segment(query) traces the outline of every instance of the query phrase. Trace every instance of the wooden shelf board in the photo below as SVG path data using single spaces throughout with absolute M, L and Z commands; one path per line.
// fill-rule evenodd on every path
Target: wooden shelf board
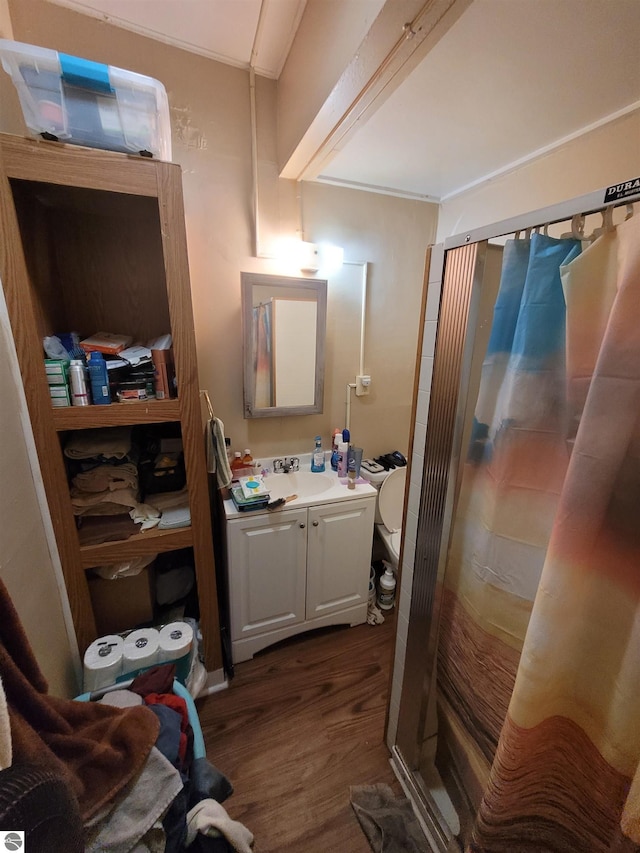
M 154 529 L 139 533 L 127 539 L 80 547 L 80 552 L 82 567 L 86 569 L 101 565 L 106 565 L 125 559 L 190 547 L 193 543 L 192 527 L 186 527 L 169 530 L 160 530 Z
M 177 399 L 171 400 L 152 400 L 143 402 L 115 403 L 106 406 L 92 405 L 84 407 L 75 406 L 54 408 L 52 410 L 54 424 L 57 432 L 73 429 L 85 429 L 146 423 L 172 422 L 180 420 L 180 405 Z

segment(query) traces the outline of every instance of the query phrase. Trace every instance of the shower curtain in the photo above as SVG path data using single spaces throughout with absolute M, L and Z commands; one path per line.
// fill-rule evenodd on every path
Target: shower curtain
M 477 815 L 466 849 L 475 853 L 624 853 L 640 851 L 640 518 L 640 217 L 634 216 L 581 251 L 580 242 L 537 235 L 507 242 L 488 352 L 484 362 L 469 451 L 461 480 L 444 586 L 438 661 L 439 707 L 443 730 L 457 743 L 451 751 Z

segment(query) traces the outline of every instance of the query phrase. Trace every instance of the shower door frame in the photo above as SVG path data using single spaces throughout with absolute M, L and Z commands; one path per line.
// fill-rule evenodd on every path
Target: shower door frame
M 574 216 L 596 214 L 610 207 L 624 206 L 640 200 L 640 191 L 621 199 L 606 200 L 606 188 L 573 199 L 449 237 L 429 250 L 427 282 L 440 282 L 441 288 L 427 425 L 424 449 L 415 446 L 416 422 L 412 426 L 413 453 L 424 457 L 420 483 L 414 551 L 409 545 L 406 534 L 407 511 L 404 518 L 402 568 L 400 587 L 398 622 L 407 617 L 406 650 L 402 657 L 402 640 L 396 636 L 395 662 L 388 717 L 387 742 L 391 750 L 391 762 L 438 851 L 448 853 L 460 848 L 419 773 L 430 694 L 435 688 L 434 677 L 439 629 L 440 603 L 437 592 L 445 572 L 453 521 L 453 511 L 460 478 L 460 460 L 478 312 L 484 271 L 484 252 L 489 240 L 553 224 L 571 221 Z M 447 279 L 447 259 L 455 260 L 455 250 L 475 245 L 477 249 L 474 269 L 458 292 L 453 292 L 461 280 Z M 402 584 L 404 576 L 410 584 L 409 614 L 403 614 Z M 393 720 L 393 701 L 398 703 L 397 719 Z M 415 473 L 409 469 L 408 482 L 415 481 Z M 443 458 L 444 449 L 449 449 L 448 458 Z M 456 412 L 450 411 L 453 398 Z

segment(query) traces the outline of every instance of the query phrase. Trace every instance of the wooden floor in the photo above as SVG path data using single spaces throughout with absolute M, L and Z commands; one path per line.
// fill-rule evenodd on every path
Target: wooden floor
M 387 782 L 399 796 L 403 793 L 389 765 L 389 753 L 383 739 L 389 675 L 395 627 L 395 611 L 390 611 L 382 625 L 332 629 L 306 634 L 260 653 L 253 660 L 239 664 L 228 689 L 197 702 L 209 760 L 230 778 L 236 792 L 224 804 L 230 816 L 246 825 L 255 835 L 255 853 L 371 853 L 349 802 L 349 786 Z

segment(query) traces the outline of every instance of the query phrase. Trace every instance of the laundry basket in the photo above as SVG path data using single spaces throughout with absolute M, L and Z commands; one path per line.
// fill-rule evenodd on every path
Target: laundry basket
M 193 759 L 206 758 L 206 753 L 203 735 L 196 707 L 193 698 L 186 688 L 176 679 L 174 679 L 173 686 L 173 693 L 185 700 L 189 720 L 193 733 Z M 104 689 L 93 693 L 85 693 L 75 697 L 75 701 L 93 701 L 101 698 L 109 692 L 116 689 L 126 689 L 131 683 L 131 681 L 117 683 L 109 688 Z

